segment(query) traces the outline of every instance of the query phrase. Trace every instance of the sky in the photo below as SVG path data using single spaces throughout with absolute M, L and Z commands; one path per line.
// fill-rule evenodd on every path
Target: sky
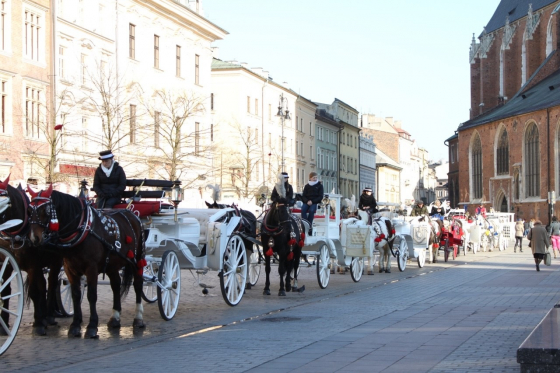
M 361 112 L 402 121 L 402 128 L 409 132 L 421 148 L 427 149 L 431 160 L 448 159 L 448 149 L 443 141 L 453 135 L 459 124 L 469 119 L 470 97 L 470 77 L 469 50 L 473 34 L 478 37 L 498 6 L 500 0 L 475 0 L 463 1 L 441 0 L 285 0 L 281 1 L 259 0 L 203 0 L 204 16 L 230 34 L 213 45 L 219 47 L 219 58 L 226 61 L 233 60 L 248 63 L 250 67 L 263 67 L 277 83 L 287 82 L 291 89 L 314 102 L 332 103 L 336 97 Z

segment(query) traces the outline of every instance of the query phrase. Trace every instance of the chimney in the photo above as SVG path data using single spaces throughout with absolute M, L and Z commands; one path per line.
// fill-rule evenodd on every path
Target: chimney
M 402 127 L 402 122 L 400 121 L 395 121 L 393 125 L 396 128 L 401 129 Z

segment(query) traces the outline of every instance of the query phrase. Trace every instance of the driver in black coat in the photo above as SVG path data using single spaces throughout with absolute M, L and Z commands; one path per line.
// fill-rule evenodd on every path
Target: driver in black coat
M 283 172 L 278 176 L 281 176 L 284 180 L 285 196 L 289 206 L 293 206 L 295 203 L 293 189 L 291 185 L 289 184 L 288 179 L 289 181 L 289 176 L 287 172 Z M 271 201 L 274 202 L 278 202 L 280 196 L 275 186 L 272 192 L 271 197 Z
M 365 187 L 360 197 L 359 202 L 358 208 L 361 210 L 368 212 L 371 214 L 378 212 L 377 203 L 375 198 L 372 193 L 372 188 L 368 187 Z
M 120 202 L 123 193 L 126 188 L 126 176 L 124 170 L 118 163 L 114 161 L 114 156 L 110 150 L 100 152 L 100 158 L 101 162 L 95 173 L 92 189 L 97 195 L 97 200 L 96 202 L 97 208 L 111 208 Z

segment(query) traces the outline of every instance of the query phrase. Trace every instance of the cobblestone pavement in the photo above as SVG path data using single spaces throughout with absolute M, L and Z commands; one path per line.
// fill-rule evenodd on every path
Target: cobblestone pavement
M 512 247 L 504 252 L 468 254 L 446 263 L 428 264 L 421 269 L 411 261 L 404 272 L 399 272 L 394 259 L 391 274 L 364 275 L 359 283 L 354 283 L 349 274 L 332 274 L 327 290 L 318 287 L 314 266 L 301 269 L 299 285 L 306 285 L 305 293 L 288 293 L 286 297 L 277 297 L 278 277 L 273 267 L 271 296 L 263 296 L 264 269 L 257 286 L 247 292 L 237 307 L 228 307 L 221 297 L 217 272 L 209 272 L 202 281 L 215 286 L 209 296 L 203 296 L 190 271 L 182 271 L 181 301 L 175 319 L 166 322 L 160 317 L 157 304 L 144 304 L 147 328 L 136 332 L 131 327 L 134 308 L 132 293 L 123 304 L 123 328 L 110 332 L 104 324 L 99 327 L 99 340 L 69 339 L 66 335 L 71 319 L 59 319 L 59 326 L 48 328 L 48 337 L 31 335 L 31 309 L 26 309 L 22 326 L 13 345 L 0 359 L 3 371 L 60 371 L 64 372 L 91 371 L 129 372 L 133 370 L 153 371 L 226 372 L 429 372 L 519 372 L 515 351 L 551 307 L 560 300 L 560 259 L 554 259 L 551 267 L 541 266 L 541 272 L 536 272 L 530 252 L 514 253 Z M 98 310 L 101 321 L 107 321 L 111 313 L 109 287 L 100 287 Z M 88 318 L 88 306 L 84 301 L 85 322 Z

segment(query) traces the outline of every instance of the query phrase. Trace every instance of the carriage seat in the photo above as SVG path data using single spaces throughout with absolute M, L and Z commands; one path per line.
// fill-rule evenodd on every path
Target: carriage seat
M 125 184 L 129 187 L 133 187 L 134 189 L 124 191 L 122 196 L 124 200 L 133 199 L 130 209 L 137 214 L 141 219 L 160 212 L 161 211 L 163 202 L 161 200 L 164 196 L 165 190 L 169 190 L 173 185 L 173 181 L 153 179 L 127 179 Z M 128 207 L 128 203 L 121 203 L 114 206 L 115 209 L 124 209 Z M 141 187 L 149 187 L 162 188 L 159 190 L 137 190 Z M 144 199 L 153 199 L 151 200 L 142 200 Z
M 552 308 L 518 348 L 517 353 L 517 361 L 520 365 L 521 372 L 531 372 L 535 371 L 548 372 L 560 372 L 560 309 L 558 303 L 554 308 Z
M 140 201 L 131 203 L 130 209 L 141 218 L 144 218 L 156 213 L 160 212 L 162 203 L 162 201 Z M 128 203 L 120 203 L 122 204 L 117 204 L 112 207 L 115 209 L 125 209 L 128 207 Z
M 314 217 L 314 219 L 323 219 L 324 221 L 325 215 L 321 215 L 315 214 Z M 300 214 L 301 216 L 301 209 L 295 208 L 293 208 L 292 211 L 295 214 Z M 334 216 L 330 216 L 330 219 L 335 220 L 336 218 Z

